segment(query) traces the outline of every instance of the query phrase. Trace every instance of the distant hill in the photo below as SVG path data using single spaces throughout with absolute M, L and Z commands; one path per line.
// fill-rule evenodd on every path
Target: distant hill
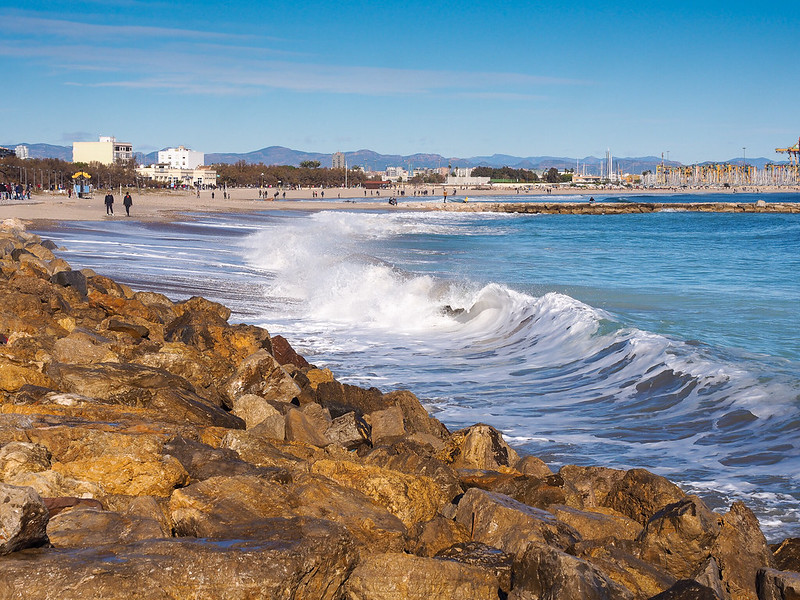
M 369 170 L 381 171 L 393 165 L 405 168 L 471 167 L 478 166 L 523 168 L 527 169 L 544 170 L 554 167 L 561 170 L 578 168 L 581 173 L 600 174 L 605 165 L 605 159 L 591 156 L 580 158 L 545 156 L 535 156 L 523 157 L 501 154 L 463 158 L 421 153 L 408 155 L 382 154 L 366 149 L 344 152 L 348 166 L 360 166 Z M 231 164 L 243 160 L 248 164 L 283 165 L 299 166 L 302 161 L 319 161 L 324 168 L 332 165 L 332 154 L 300 151 L 280 146 L 271 146 L 245 153 L 205 153 L 206 164 Z M 655 156 L 640 157 L 614 157 L 614 169 L 624 172 L 640 173 L 646 170 L 654 171 L 663 159 Z M 32 158 L 55 158 L 72 161 L 72 147 L 46 144 L 25 144 Z M 778 161 L 762 158 L 747 158 L 747 163 L 762 168 L 767 164 L 786 164 L 787 161 Z M 158 150 L 147 154 L 136 153 L 139 164 L 151 164 L 157 162 Z M 742 158 L 735 158 L 728 161 L 708 161 L 704 164 L 715 162 L 728 162 L 732 164 L 742 164 Z M 662 161 L 670 166 L 682 166 L 678 161 Z M 12 149 L 19 144 L 0 144 Z

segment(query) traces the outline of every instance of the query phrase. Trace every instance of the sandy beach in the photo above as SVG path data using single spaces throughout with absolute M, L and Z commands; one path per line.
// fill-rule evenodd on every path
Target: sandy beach
M 227 191 L 228 198 L 223 198 L 223 190 L 209 191 L 202 191 L 199 197 L 193 192 L 164 190 L 132 191 L 133 202 L 130 218 L 142 221 L 170 221 L 188 212 L 237 212 L 273 210 L 293 210 L 310 211 L 343 209 L 382 210 L 466 210 L 466 204 L 434 202 L 442 196 L 442 185 L 417 187 L 428 190 L 428 196 L 413 196 L 413 186 L 405 186 L 405 196 L 399 195 L 399 189 L 380 190 L 380 195 L 360 188 L 339 188 L 323 190 L 326 196 L 319 198 L 320 189 L 286 190 L 286 198 L 272 199 L 273 189 L 265 190 L 270 199 L 259 198 L 258 188 L 237 188 Z M 15 218 L 31 222 L 90 221 L 127 218 L 122 204 L 123 192 L 114 191 L 114 215 L 106 215 L 104 203 L 105 191 L 97 191 L 89 198 L 68 198 L 66 194 L 52 193 L 35 193 L 29 201 L 0 201 L 0 219 Z M 513 188 L 477 189 L 460 189 L 447 186 L 448 198 L 453 198 L 454 188 L 458 199 L 491 196 L 504 196 L 511 202 L 528 194 L 547 194 L 555 203 L 566 196 L 611 196 L 683 194 L 719 194 L 722 202 L 736 202 L 738 194 L 744 191 L 705 189 L 675 190 L 668 189 L 652 190 L 632 189 L 589 190 L 569 187 L 555 188 L 548 194 L 545 189 L 529 191 Z M 800 190 L 783 188 L 777 189 L 759 188 L 758 193 L 795 192 Z M 389 206 L 388 199 L 393 196 L 398 199 L 398 206 Z M 472 205 L 468 210 L 479 210 Z M 748 189 L 744 193 L 756 192 Z

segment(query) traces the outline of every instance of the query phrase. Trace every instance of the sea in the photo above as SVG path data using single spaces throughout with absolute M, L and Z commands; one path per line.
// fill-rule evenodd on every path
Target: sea
M 800 534 L 800 214 L 693 213 L 676 210 L 648 214 L 592 215 L 503 214 L 404 210 L 401 206 L 384 211 L 366 210 L 355 201 L 349 210 L 286 211 L 210 214 L 189 212 L 174 223 L 147 223 L 121 217 L 95 222 L 65 222 L 37 232 L 63 247 L 58 253 L 76 268 L 89 267 L 138 289 L 162 292 L 175 300 L 201 295 L 232 308 L 231 321 L 256 324 L 284 337 L 315 366 L 332 369 L 339 381 L 388 391 L 408 388 L 452 431 L 481 421 L 499 429 L 519 453 L 539 456 L 555 471 L 566 464 L 648 469 L 667 477 L 720 512 L 739 499 L 753 509 L 769 542 Z M 741 202 L 799 202 L 799 194 L 674 195 L 611 197 L 595 194 L 596 201 L 696 202 L 726 200 Z M 553 202 L 553 196 L 485 197 L 469 201 Z M 586 202 L 585 195 L 558 199 Z

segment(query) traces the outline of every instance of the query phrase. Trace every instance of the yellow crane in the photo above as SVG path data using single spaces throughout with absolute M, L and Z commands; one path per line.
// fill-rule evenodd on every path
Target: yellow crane
M 776 148 L 776 153 L 788 153 L 789 159 L 791 165 L 796 165 L 800 164 L 800 138 L 797 144 L 791 147 L 787 148 Z

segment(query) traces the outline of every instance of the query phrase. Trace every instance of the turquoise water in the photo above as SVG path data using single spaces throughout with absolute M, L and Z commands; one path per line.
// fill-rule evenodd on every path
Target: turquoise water
M 90 266 L 141 289 L 164 290 L 175 299 L 200 294 L 229 304 L 236 319 L 258 324 L 285 336 L 316 365 L 331 367 L 341 380 L 384 389 L 411 388 L 450 429 L 480 421 L 495 425 L 522 451 L 539 455 L 555 469 L 569 463 L 648 468 L 703 496 L 715 509 L 742 498 L 755 510 L 769 539 L 800 535 L 800 341 L 797 313 L 800 297 L 800 215 L 665 213 L 615 216 L 511 215 L 414 212 L 353 212 L 196 215 L 179 224 L 145 224 L 117 221 L 66 224 L 43 234 L 68 247 L 62 255 L 75 266 Z

